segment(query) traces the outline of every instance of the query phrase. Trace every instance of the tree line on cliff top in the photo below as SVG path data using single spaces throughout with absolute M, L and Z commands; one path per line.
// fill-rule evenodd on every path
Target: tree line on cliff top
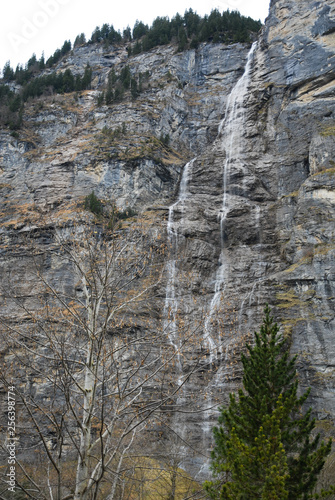
M 202 17 L 190 9 L 182 16 L 178 13 L 171 20 L 167 17 L 157 17 L 150 27 L 142 22 L 137 20 L 132 30 L 128 27 L 121 32 L 115 30 L 113 26 L 106 23 L 94 30 L 88 44 L 98 43 L 103 45 L 107 48 L 113 44 L 126 43 L 129 57 L 161 45 L 176 42 L 178 51 L 197 48 L 200 42 L 225 43 L 249 43 L 261 27 L 261 22 L 248 17 L 243 16 L 237 11 L 228 11 L 221 13 L 216 9 L 209 14 Z M 34 53 L 25 65 L 18 64 L 15 71 L 7 60 L 2 72 L 2 83 L 0 87 L 1 125 L 6 126 L 15 131 L 21 127 L 24 103 L 29 99 L 50 93 L 64 93 L 89 89 L 91 81 L 92 71 L 88 66 L 83 76 L 73 75 L 70 69 L 59 73 L 40 74 L 46 70 L 50 70 L 75 47 L 85 44 L 86 40 L 85 34 L 81 33 L 76 37 L 73 47 L 70 40 L 66 40 L 61 48 L 56 50 L 46 61 L 43 53 L 39 61 Z M 20 90 L 12 88 L 13 83 L 21 86 Z
M 95 28 L 90 39 L 87 43 L 103 43 L 107 45 L 118 43 L 133 43 L 128 46 L 129 55 L 148 50 L 157 46 L 174 42 L 178 42 L 178 50 L 185 50 L 189 48 L 196 48 L 199 42 L 228 43 L 250 43 L 252 33 L 256 34 L 262 26 L 260 21 L 256 21 L 249 17 L 242 16 L 238 11 L 226 11 L 221 13 L 216 9 L 209 14 L 202 17 L 190 9 L 182 16 L 178 13 L 171 20 L 167 17 L 157 17 L 150 27 L 142 22 L 137 20 L 132 30 L 128 27 L 121 32 L 115 30 L 113 26 L 107 23 Z M 81 33 L 76 38 L 72 48 L 71 40 L 65 40 L 61 49 L 57 49 L 46 61 L 43 53 L 38 61 L 34 53 L 24 67 L 20 63 L 14 71 L 8 60 L 3 69 L 3 80 L 7 82 L 14 81 L 20 85 L 24 85 L 41 71 L 52 67 L 59 62 L 61 58 L 70 52 L 74 48 L 86 43 L 85 33 Z

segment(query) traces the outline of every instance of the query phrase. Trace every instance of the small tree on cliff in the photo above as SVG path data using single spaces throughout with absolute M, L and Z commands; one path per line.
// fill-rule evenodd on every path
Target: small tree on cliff
M 311 498 L 310 494 L 316 484 L 317 478 L 331 449 L 331 440 L 326 444 L 319 444 L 320 436 L 311 437 L 316 422 L 311 417 L 311 408 L 304 415 L 300 409 L 308 397 L 310 390 L 306 391 L 301 397 L 297 397 L 298 385 L 297 375 L 295 367 L 296 357 L 289 359 L 289 354 L 285 346 L 285 340 L 279 333 L 279 328 L 270 315 L 270 308 L 266 306 L 264 320 L 259 332 L 255 332 L 255 346 L 246 345 L 250 356 L 241 355 L 244 370 L 243 381 L 243 389 L 238 390 L 238 398 L 231 393 L 229 408 L 220 407 L 219 427 L 213 428 L 215 444 L 212 454 L 212 469 L 217 480 L 205 483 L 205 488 L 212 499 L 231 499 L 294 500 Z

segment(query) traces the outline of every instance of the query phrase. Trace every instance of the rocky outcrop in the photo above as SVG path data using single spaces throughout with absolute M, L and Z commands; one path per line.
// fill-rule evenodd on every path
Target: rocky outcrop
M 93 190 L 102 198 L 113 199 L 121 207 L 128 205 L 139 207 L 169 199 L 176 186 L 181 169 L 185 162 L 209 144 L 216 135 L 218 123 L 222 115 L 227 97 L 236 80 L 243 71 L 247 48 L 242 45 L 229 46 L 204 44 L 200 49 L 177 54 L 174 46 L 163 47 L 128 59 L 126 50 L 113 48 L 108 51 L 93 46 L 79 47 L 67 60 L 60 63 L 56 71 L 62 71 L 69 68 L 76 74 L 81 72 L 88 61 L 93 70 L 93 90 L 76 95 L 58 96 L 42 99 L 27 105 L 24 120 L 24 128 L 18 140 L 3 132 L 1 136 L 1 153 L 2 183 L 15 189 L 15 199 L 34 203 L 46 209 L 83 196 Z M 117 75 L 126 64 L 136 76 L 141 72 L 146 78 L 143 91 L 136 99 L 131 99 L 130 91 L 119 104 L 97 107 L 97 100 L 103 89 L 112 67 Z M 161 142 L 163 136 L 167 141 Z
M 334 368 L 334 292 L 335 288 L 333 268 L 334 254 L 334 164 L 335 46 L 334 30 L 335 8 L 332 2 L 276 0 L 271 3 L 270 14 L 257 46 L 253 52 L 248 84 L 235 116 L 240 130 L 230 129 L 231 108 L 227 107 L 227 117 L 214 144 L 196 160 L 190 175 L 188 204 L 184 209 L 180 230 L 186 237 L 180 252 L 188 255 L 180 267 L 191 266 L 198 274 L 198 287 L 192 290 L 207 302 L 207 314 L 213 316 L 212 307 L 218 303 L 218 289 L 223 310 L 229 314 L 232 303 L 241 337 L 258 326 L 264 304 L 268 302 L 273 308 L 277 319 L 291 340 L 291 352 L 298 355 L 301 387 L 311 386 L 313 407 L 319 420 L 333 419 L 335 412 L 333 393 Z M 219 372 L 227 369 L 222 363 Z
M 240 45 L 201 45 L 198 49 L 176 54 L 174 46 L 166 46 L 129 58 L 124 48 L 80 47 L 56 69 L 81 73 L 87 61 L 93 69 L 93 89 L 78 95 L 57 96 L 29 103 L 24 119 L 25 127 L 18 140 L 3 131 L 1 137 L 2 241 L 11 245 L 19 233 L 38 223 L 41 214 L 55 225 L 64 223 L 64 209 L 92 191 L 105 200 L 113 200 L 121 207 L 130 206 L 147 215 L 154 214 L 155 235 L 168 243 L 171 251 L 166 260 L 175 266 L 165 265 L 165 282 L 160 285 L 152 309 L 163 317 L 168 298 L 184 316 L 201 325 L 202 333 L 194 353 L 203 360 L 201 374 L 190 382 L 186 390 L 189 396 L 206 387 L 208 408 L 226 400 L 230 390 L 235 390 L 240 381 L 240 371 L 235 359 L 247 335 L 258 327 L 264 305 L 268 302 L 290 343 L 292 354 L 297 354 L 301 389 L 311 385 L 311 403 L 320 426 L 334 436 L 335 401 L 334 397 L 335 257 L 335 121 L 335 5 L 329 0 L 272 0 L 269 15 L 259 40 L 253 48 Z M 98 106 L 97 99 L 112 67 L 118 72 L 127 63 L 133 74 L 151 74 L 143 91 L 134 101 L 130 98 L 112 106 Z M 174 421 L 177 429 L 186 429 L 191 442 L 207 451 L 210 444 L 210 429 L 216 418 L 215 411 L 208 411 L 188 419 L 180 417 Z M 194 475 L 205 476 L 207 470 L 201 455 L 184 463 Z M 185 177 L 184 165 L 193 158 Z M 185 360 L 182 369 L 188 371 L 190 360 Z M 162 136 L 170 138 L 164 143 Z

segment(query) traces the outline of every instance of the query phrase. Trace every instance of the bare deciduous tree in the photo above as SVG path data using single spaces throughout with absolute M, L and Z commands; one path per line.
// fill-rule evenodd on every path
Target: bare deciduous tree
M 63 500 L 121 499 L 127 470 L 127 457 L 134 446 L 142 446 L 146 439 L 146 430 L 169 409 L 180 388 L 191 374 L 174 374 L 173 366 L 192 337 L 192 332 L 186 332 L 177 350 L 169 340 L 167 333 L 153 326 L 155 311 L 150 310 L 147 297 L 155 293 L 160 276 L 159 254 L 164 251 L 164 245 L 151 246 L 142 225 L 134 224 L 121 230 L 113 220 L 111 227 L 101 224 L 90 230 L 83 223 L 57 231 L 45 251 L 33 245 L 34 233 L 25 240 L 25 252 L 29 255 L 30 269 L 21 271 L 14 261 L 8 263 L 8 275 L 3 274 L 3 289 L 2 298 L 5 312 L 1 321 L 2 379 L 4 386 L 16 386 L 19 435 L 17 470 L 17 483 L 28 499 Z M 139 309 L 147 322 L 135 319 Z

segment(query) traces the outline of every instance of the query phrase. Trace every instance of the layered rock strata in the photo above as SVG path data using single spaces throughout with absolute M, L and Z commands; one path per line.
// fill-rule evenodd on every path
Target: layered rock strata
M 292 354 L 297 354 L 301 388 L 312 387 L 310 400 L 320 427 L 334 435 L 335 400 L 334 396 L 335 256 L 334 225 L 335 204 L 335 5 L 329 0 L 272 0 L 264 29 L 252 53 L 247 46 L 202 45 L 199 49 L 177 55 L 172 45 L 127 59 L 125 48 L 107 52 L 101 47 L 80 47 L 57 68 L 81 72 L 88 61 L 93 69 L 93 89 L 79 95 L 57 96 L 29 103 L 24 118 L 25 127 L 18 140 L 1 131 L 1 234 L 4 254 L 14 247 L 23 271 L 25 257 L 16 244 L 25 232 L 35 230 L 37 245 L 52 244 L 53 230 L 71 222 L 71 203 L 77 203 L 93 190 L 100 198 L 114 202 L 121 208 L 131 206 L 154 223 L 153 239 L 165 239 L 172 253 L 165 259 L 165 282 L 161 283 L 152 306 L 157 320 L 166 320 L 167 301 L 173 299 L 175 308 L 184 318 L 197 323 L 202 331 L 194 351 L 202 360 L 202 370 L 185 388 L 184 398 L 197 393 L 199 386 L 207 392 L 207 411 L 177 417 L 174 421 L 177 431 L 207 455 L 216 414 L 211 408 L 226 401 L 230 390 L 235 390 L 240 382 L 240 368 L 236 361 L 246 338 L 259 325 L 264 305 L 268 302 L 290 343 Z M 150 72 L 150 81 L 136 100 L 127 100 L 111 106 L 98 106 L 97 99 L 112 67 L 119 72 L 127 63 L 133 73 Z M 201 479 L 207 472 L 201 453 L 183 464 Z M 188 164 L 187 185 L 179 186 L 185 164 Z M 180 370 L 188 373 L 188 360 L 182 362 Z M 161 140 L 161 135 L 170 137 L 168 144 Z

